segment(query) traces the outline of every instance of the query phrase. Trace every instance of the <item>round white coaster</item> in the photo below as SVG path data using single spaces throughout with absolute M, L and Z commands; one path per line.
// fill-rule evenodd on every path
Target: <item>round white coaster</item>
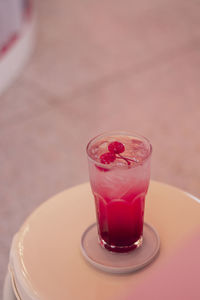
M 124 253 L 118 253 L 112 252 L 101 247 L 98 241 L 97 225 L 96 223 L 89 226 L 85 231 L 82 236 L 81 243 L 81 250 L 84 257 L 87 261 L 95 267 L 103 271 L 120 274 L 132 272 L 140 269 L 151 263 L 158 253 L 160 246 L 160 240 L 159 236 L 157 232 L 150 224 L 144 223 L 143 234 L 143 242 L 140 247 L 128 252 Z

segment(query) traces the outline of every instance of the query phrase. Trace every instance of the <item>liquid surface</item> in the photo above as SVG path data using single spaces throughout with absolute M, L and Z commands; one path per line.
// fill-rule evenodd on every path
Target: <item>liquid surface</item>
M 89 151 L 88 149 L 89 155 L 94 161 L 101 162 L 100 160 L 100 156 L 105 153 L 108 152 L 108 145 L 112 142 L 117 141 L 123 144 L 125 148 L 125 152 L 119 154 L 123 156 L 124 157 L 130 159 L 130 165 L 137 165 L 137 164 L 142 162 L 147 158 L 150 153 L 151 149 L 150 150 L 149 144 L 136 138 L 131 137 L 127 136 L 110 136 L 103 139 L 98 140 L 90 146 Z M 115 161 L 109 164 L 111 166 L 127 166 L 127 161 L 117 156 Z

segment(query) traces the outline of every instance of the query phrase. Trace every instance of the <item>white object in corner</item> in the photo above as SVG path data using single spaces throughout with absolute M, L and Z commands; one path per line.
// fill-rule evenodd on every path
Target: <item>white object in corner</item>
M 25 22 L 25 23 L 22 28 L 22 30 L 19 37 L 15 42 L 1 58 L 0 56 L 0 94 L 11 84 L 13 80 L 15 80 L 19 73 L 22 69 L 28 60 L 32 52 L 34 46 L 35 36 L 35 17 L 33 13 L 33 15 L 29 21 Z

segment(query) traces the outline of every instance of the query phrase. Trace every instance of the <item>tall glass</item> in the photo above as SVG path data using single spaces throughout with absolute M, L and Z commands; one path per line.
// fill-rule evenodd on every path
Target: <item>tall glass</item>
M 150 177 L 150 164 L 152 149 L 150 142 L 145 138 L 134 133 L 120 132 L 108 132 L 92 139 L 87 146 L 87 151 L 89 167 L 89 173 L 91 186 L 95 201 L 99 240 L 101 245 L 107 249 L 116 252 L 125 252 L 138 247 L 142 244 L 143 234 L 143 223 L 144 217 L 145 197 L 148 189 Z

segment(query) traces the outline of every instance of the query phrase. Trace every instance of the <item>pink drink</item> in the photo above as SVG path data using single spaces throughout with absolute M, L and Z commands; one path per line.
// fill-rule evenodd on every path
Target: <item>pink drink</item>
M 150 177 L 150 160 L 152 149 L 151 145 L 148 140 L 137 135 L 132 135 L 128 133 L 118 133 L 112 133 L 99 136 L 90 141 L 87 147 L 88 158 L 89 162 L 89 172 L 92 191 L 94 195 L 96 207 L 96 211 L 100 244 L 104 247 L 112 251 L 119 252 L 125 252 L 140 246 L 142 242 L 145 198 L 148 188 Z M 109 145 L 116 141 L 120 143 L 125 150 L 118 150 L 123 153 L 118 153 L 110 154 L 109 150 Z M 109 157 L 114 155 L 108 163 L 104 158 L 106 152 Z

